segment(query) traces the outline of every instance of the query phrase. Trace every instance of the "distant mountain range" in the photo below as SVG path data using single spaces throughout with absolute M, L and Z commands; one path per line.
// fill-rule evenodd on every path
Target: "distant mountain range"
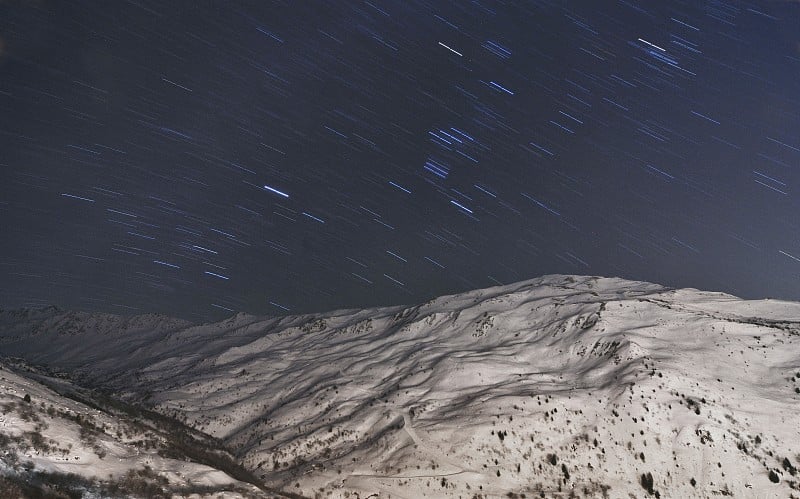
M 148 497 L 197 494 L 218 497 L 569 497 L 800 497 L 800 303 L 773 300 L 747 301 L 728 295 L 610 278 L 557 275 L 439 298 L 417 306 L 349 310 L 301 316 L 261 317 L 239 314 L 219 323 L 196 325 L 158 315 L 128 317 L 65 311 L 54 307 L 0 312 L 0 454 L 0 488 L 34 496 L 36 491 Z

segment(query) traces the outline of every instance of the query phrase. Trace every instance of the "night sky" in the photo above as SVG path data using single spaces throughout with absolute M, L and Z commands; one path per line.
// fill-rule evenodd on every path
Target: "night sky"
M 800 3 L 792 1 L 388 1 L 117 1 L 5 0 L 0 5 L 0 305 L 5 308 L 54 304 L 67 308 L 129 314 L 157 312 L 194 320 L 218 320 L 238 311 L 273 315 L 420 302 L 438 295 L 518 281 L 550 273 L 606 275 L 727 292 L 748 298 L 800 299 Z

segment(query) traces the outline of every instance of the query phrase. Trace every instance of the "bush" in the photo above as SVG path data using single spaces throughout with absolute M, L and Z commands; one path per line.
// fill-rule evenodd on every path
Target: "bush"
M 794 476 L 797 472 L 797 470 L 791 463 L 788 458 L 785 457 L 783 460 L 782 465 L 784 469 Z
M 654 480 L 652 474 L 649 472 L 641 475 L 640 482 L 642 487 L 650 494 L 654 494 L 654 488 L 653 490 Z
M 48 453 L 51 449 L 44 437 L 39 431 L 30 431 L 22 433 L 31 443 L 32 447 L 38 451 Z

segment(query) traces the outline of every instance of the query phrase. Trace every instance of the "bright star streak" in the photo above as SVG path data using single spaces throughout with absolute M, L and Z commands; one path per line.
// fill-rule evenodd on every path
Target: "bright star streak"
M 226 280 L 228 280 L 231 278 L 222 275 L 207 271 L 203 272 L 208 275 L 209 275 Z
M 267 185 L 262 186 L 267 190 L 286 198 L 290 198 L 288 194 Z

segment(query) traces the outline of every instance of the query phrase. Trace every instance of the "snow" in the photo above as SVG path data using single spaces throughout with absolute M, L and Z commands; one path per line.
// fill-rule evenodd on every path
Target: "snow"
M 193 490 L 198 488 L 212 490 L 227 498 L 244 497 L 235 488 L 245 491 L 259 491 L 255 487 L 232 478 L 223 472 L 206 465 L 161 456 L 160 450 L 168 448 L 163 434 L 148 427 L 143 420 L 132 420 L 117 414 L 110 414 L 63 396 L 37 381 L 47 377 L 34 373 L 27 373 L 16 364 L 0 363 L 0 438 L 4 439 L 0 458 L 0 476 L 19 478 L 23 483 L 35 481 L 31 471 L 53 475 L 55 483 L 69 483 L 73 490 L 89 491 L 74 479 L 63 480 L 54 475 L 75 474 L 91 483 L 115 484 L 146 469 L 167 482 L 172 490 Z M 54 380 L 53 383 L 63 389 L 67 382 Z
M 58 324 L 60 311 L 0 313 L 0 352 L 77 373 L 83 382 L 114 389 L 127 400 L 141 402 L 221 440 L 270 487 L 308 496 L 444 497 L 558 495 L 697 497 L 728 494 L 749 497 L 800 497 L 796 467 L 800 465 L 800 304 L 775 300 L 746 301 L 729 295 L 611 278 L 557 275 L 440 298 L 418 306 L 337 311 L 324 314 L 264 318 L 240 314 L 220 323 L 191 326 L 159 317 L 96 321 L 84 316 L 72 322 L 73 335 L 56 334 L 45 324 Z M 95 330 L 97 324 L 136 324 L 123 330 Z

